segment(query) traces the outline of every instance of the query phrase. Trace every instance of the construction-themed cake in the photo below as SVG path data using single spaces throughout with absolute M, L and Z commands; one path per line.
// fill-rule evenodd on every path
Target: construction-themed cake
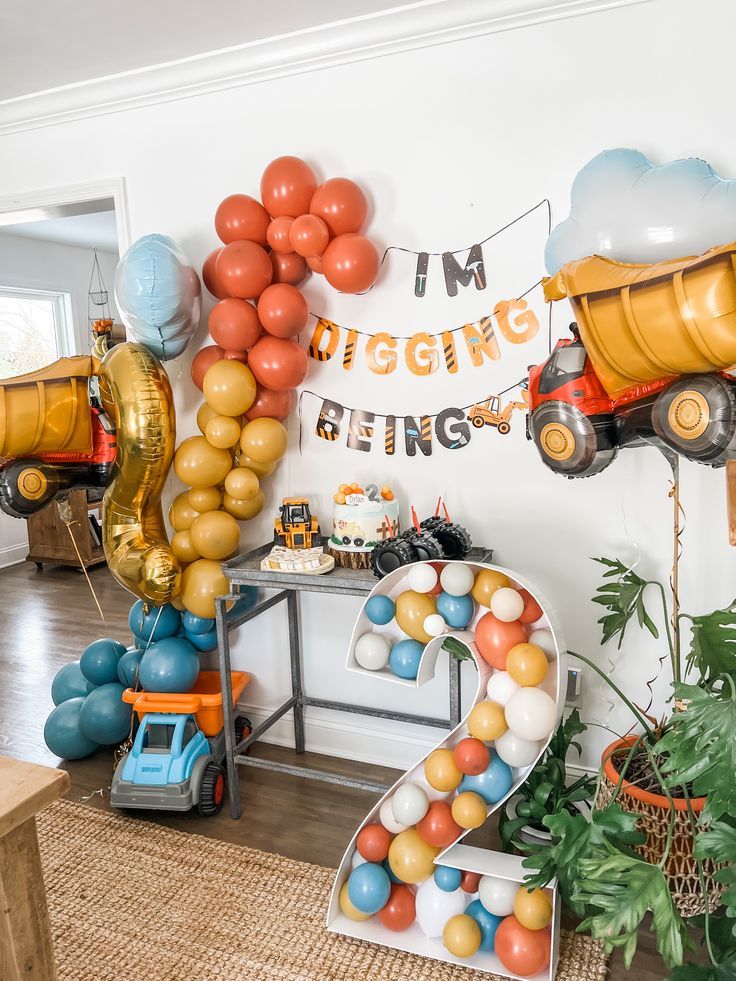
M 337 565 L 354 569 L 371 569 L 371 553 L 376 544 L 399 535 L 399 503 L 390 487 L 367 484 L 365 489 L 356 483 L 341 484 L 333 499 L 335 503 L 332 533 L 327 544 L 327 552 L 333 556 Z

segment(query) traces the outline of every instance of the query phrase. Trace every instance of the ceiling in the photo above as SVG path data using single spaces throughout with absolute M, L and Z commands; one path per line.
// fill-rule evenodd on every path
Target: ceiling
M 95 213 L 53 218 L 37 221 L 28 221 L 18 224 L 0 227 L 0 233 L 41 240 L 64 245 L 88 248 L 96 248 L 101 251 L 118 253 L 115 213 L 114 210 Z
M 0 5 L 0 102 L 11 99 L 112 74 L 122 73 L 290 33 L 307 31 L 326 24 L 374 15 L 395 8 L 431 6 L 444 0 L 263 0 L 218 0 L 209 4 L 164 0 L 127 0 L 123 3 L 101 3 L 97 0 L 76 0 L 67 3 L 56 0 L 4 0 Z

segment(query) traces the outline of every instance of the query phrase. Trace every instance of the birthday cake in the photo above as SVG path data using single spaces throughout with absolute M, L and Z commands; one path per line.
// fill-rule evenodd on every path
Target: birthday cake
M 399 503 L 392 491 L 387 485 L 379 489 L 375 484 L 366 485 L 365 489 L 356 483 L 341 485 L 333 498 L 334 503 L 333 529 L 326 549 L 338 566 L 356 569 L 371 569 L 370 555 L 375 545 L 400 534 L 399 515 Z

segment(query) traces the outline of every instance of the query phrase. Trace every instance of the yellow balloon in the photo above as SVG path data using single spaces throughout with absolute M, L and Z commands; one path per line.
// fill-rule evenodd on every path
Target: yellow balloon
M 433 637 L 425 631 L 423 624 L 428 616 L 437 612 L 435 598 L 426 593 L 421 593 L 411 590 L 406 590 L 396 598 L 395 609 L 395 618 L 401 630 L 412 638 L 424 644 L 428 643 Z
M 217 414 L 207 402 L 203 402 L 197 412 L 196 419 L 198 428 L 199 428 L 202 434 L 204 434 L 208 422 L 217 415 Z
M 262 490 L 259 490 L 255 497 L 248 501 L 239 500 L 226 493 L 223 498 L 223 507 L 226 512 L 240 521 L 248 520 L 254 517 L 262 511 L 265 503 L 265 496 Z
M 443 942 L 447 950 L 456 957 L 467 958 L 476 953 L 480 947 L 481 941 L 481 931 L 479 925 L 473 918 L 465 914 L 460 914 L 452 917 L 446 922 L 443 933 Z
M 473 586 L 471 590 L 471 595 L 476 602 L 485 607 L 490 608 L 490 599 L 498 588 L 510 586 L 510 581 L 506 575 L 495 570 L 481 569 L 476 575 Z
M 176 595 L 171 601 L 171 603 L 174 607 L 176 609 L 182 612 L 186 609 L 185 608 L 180 595 Z
M 258 477 L 249 469 L 242 467 L 236 467 L 225 477 L 225 491 L 231 497 L 239 501 L 249 501 L 256 497 L 260 488 L 260 483 Z
M 183 492 L 173 500 L 168 513 L 169 521 L 176 532 L 188 530 L 194 521 L 198 517 L 198 513 L 191 505 L 187 492 Z
M 439 853 L 440 849 L 425 842 L 416 830 L 412 828 L 398 834 L 391 843 L 388 858 L 390 866 L 395 875 L 403 882 L 411 884 L 419 884 L 433 874 L 435 856 Z
M 203 391 L 207 402 L 217 414 L 231 417 L 240 416 L 252 406 L 256 396 L 256 382 L 251 370 L 244 364 L 235 360 L 223 359 L 212 364 L 205 374 L 203 381 Z
M 238 549 L 240 541 L 240 530 L 237 522 L 233 516 L 222 511 L 216 510 L 199 515 L 192 525 L 190 533 L 193 546 L 204 559 L 223 560 L 233 555 Z
M 183 441 L 177 449 L 174 459 L 174 468 L 177 475 L 184 483 L 194 488 L 202 488 L 220 484 L 232 467 L 232 456 L 228 450 L 213 447 L 204 436 L 194 436 Z
M 503 707 L 495 702 L 484 700 L 475 705 L 469 714 L 467 724 L 469 735 L 485 742 L 497 740 L 508 728 Z
M 463 774 L 456 765 L 453 753 L 450 749 L 436 749 L 427 758 L 424 765 L 424 770 L 427 781 L 432 788 L 443 793 L 449 793 L 458 787 L 463 778 Z
M 196 512 L 201 513 L 217 509 L 221 506 L 222 500 L 222 493 L 217 487 L 204 487 L 190 490 L 187 495 L 189 503 Z
M 275 463 L 283 456 L 286 450 L 288 441 L 287 432 L 284 426 L 277 420 L 267 417 L 261 417 L 247 423 L 243 429 L 240 444 L 244 453 L 253 459 L 262 463 Z
M 506 665 L 506 670 L 514 681 L 519 685 L 528 687 L 538 685 L 545 679 L 548 668 L 548 662 L 545 654 L 539 646 L 529 643 L 520 643 L 511 648 L 507 656 Z
M 185 563 L 191 563 L 201 557 L 195 548 L 193 544 L 190 530 L 182 530 L 175 533 L 171 541 L 171 548 L 176 558 Z
M 238 443 L 241 433 L 241 426 L 235 418 L 223 415 L 214 415 L 207 423 L 205 427 L 205 437 L 211 445 L 217 448 L 229 449 Z
M 519 922 L 529 930 L 540 930 L 545 928 L 550 922 L 552 918 L 552 904 L 547 894 L 541 889 L 535 889 L 530 892 L 522 886 L 517 892 L 514 901 L 514 914 Z
M 223 573 L 219 562 L 202 558 L 195 561 L 184 570 L 181 580 L 181 598 L 184 605 L 187 610 L 197 616 L 205 618 L 214 618 L 215 612 L 214 597 L 227 595 L 229 591 L 229 583 Z
M 350 920 L 357 921 L 364 921 L 371 918 L 371 914 L 361 912 L 354 906 L 350 900 L 348 892 L 348 884 L 346 881 L 340 889 L 339 898 L 339 904 L 342 911 Z
M 254 473 L 261 479 L 273 473 L 278 461 L 274 461 L 269 463 L 262 463 L 253 459 L 245 454 L 240 453 L 239 462 L 239 466 L 250 470 Z
M 467 791 L 459 794 L 453 801 L 451 807 L 452 817 L 457 824 L 466 829 L 472 829 L 480 827 L 484 824 L 487 816 L 487 806 L 484 800 L 476 793 Z

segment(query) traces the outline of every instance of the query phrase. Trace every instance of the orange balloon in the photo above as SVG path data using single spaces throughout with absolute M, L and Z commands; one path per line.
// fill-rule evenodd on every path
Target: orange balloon
M 378 911 L 377 918 L 383 927 L 396 932 L 406 930 L 414 922 L 416 914 L 415 905 L 415 896 L 410 887 L 402 883 L 392 883 L 389 898 L 385 906 Z
M 304 295 L 294 286 L 283 283 L 270 285 L 262 294 L 258 301 L 258 319 L 268 333 L 279 338 L 292 338 L 302 331 L 309 320 L 309 309 Z
M 247 351 L 243 350 L 226 350 L 224 356 L 225 360 L 233 360 L 241 362 L 243 364 L 247 364 Z
M 202 272 L 202 277 L 205 286 L 210 293 L 218 299 L 222 299 L 227 297 L 228 293 L 216 272 L 216 261 L 222 249 L 218 247 L 208 255 L 203 265 Z
M 217 345 L 209 345 L 198 352 L 194 357 L 191 366 L 191 376 L 195 385 L 202 391 L 204 378 L 207 370 L 216 362 L 225 358 L 225 351 Z
M 363 228 L 367 217 L 368 204 L 364 193 L 356 183 L 346 178 L 332 178 L 321 185 L 315 192 L 310 205 L 310 212 L 320 217 L 326 224 L 332 236 L 337 236 L 347 233 L 357 233 Z
M 451 750 L 443 748 L 432 751 L 424 763 L 424 772 L 428 783 L 433 789 L 443 793 L 448 793 L 456 789 L 462 780 L 463 774 L 458 768 Z
M 424 628 L 424 622 L 427 617 L 437 612 L 435 599 L 424 593 L 419 593 L 413 590 L 406 590 L 397 596 L 395 603 L 395 618 L 400 629 L 410 637 L 424 644 L 428 644 L 432 637 Z
M 310 203 L 317 187 L 316 177 L 306 162 L 296 156 L 282 156 L 269 163 L 263 173 L 260 186 L 261 199 L 267 211 L 272 218 L 283 216 L 299 216 L 309 211 Z
M 321 256 L 330 241 L 330 234 L 327 224 L 319 217 L 312 214 L 305 214 L 296 218 L 291 227 L 289 234 L 289 241 L 293 250 L 299 255 L 305 258 L 312 256 Z
M 281 253 L 273 251 L 270 256 L 272 267 L 272 278 L 274 283 L 283 283 L 296 286 L 300 284 L 309 273 L 305 259 L 293 252 L 287 253 Z
M 540 605 L 526 589 L 520 589 L 519 591 L 524 600 L 524 609 L 519 619 L 522 623 L 529 624 L 535 623 L 542 618 L 543 612 Z
M 273 391 L 286 392 L 295 388 L 303 382 L 308 373 L 309 363 L 306 351 L 293 340 L 264 335 L 251 350 L 249 356 L 249 366 L 259 384 Z
M 209 315 L 208 327 L 213 340 L 225 350 L 243 351 L 252 347 L 261 335 L 262 329 L 255 307 L 250 303 L 238 298 L 226 298 L 215 305 Z
M 322 257 L 325 277 L 334 288 L 345 293 L 362 293 L 371 287 L 376 281 L 380 263 L 378 252 L 372 242 L 364 236 L 353 233 L 349 233 L 335 237 L 327 247 Z
M 546 656 L 541 648 L 534 644 L 528 643 L 521 643 L 514 646 L 508 653 L 506 660 L 506 669 L 513 680 L 520 686 L 529 687 L 539 685 L 547 675 L 548 663 Z
M 522 925 L 514 915 L 508 915 L 498 926 L 494 939 L 494 950 L 500 961 L 509 971 L 522 977 L 531 977 L 546 969 L 549 965 L 551 954 L 551 932 L 549 927 L 541 930 L 530 930 Z
M 532 931 L 544 929 L 551 921 L 553 912 L 552 903 L 547 893 L 541 889 L 535 889 L 530 892 L 522 886 L 517 892 L 514 901 L 514 914 L 521 925 Z
M 268 226 L 267 235 L 267 242 L 273 251 L 281 253 L 289 253 L 294 250 L 289 240 L 289 233 L 295 218 L 288 216 L 281 216 L 272 220 Z
M 257 384 L 257 389 L 255 401 L 245 414 L 246 420 L 252 420 L 257 418 L 268 417 L 283 421 L 287 418 L 291 407 L 291 396 L 289 392 L 276 392 Z
M 451 811 L 454 820 L 462 829 L 474 829 L 483 825 L 487 816 L 487 806 L 484 800 L 476 793 L 466 790 L 453 799 Z
M 246 299 L 257 298 L 271 282 L 273 278 L 273 270 L 269 256 L 261 246 L 251 241 L 235 241 L 223 247 L 216 261 L 216 274 L 230 296 Z
M 215 617 L 215 597 L 227 595 L 229 591 L 229 582 L 222 572 L 220 562 L 206 559 L 197 559 L 182 572 L 181 599 L 185 608 L 196 616 L 211 619 Z
M 215 216 L 215 229 L 222 242 L 226 244 L 236 241 L 248 240 L 263 246 L 267 241 L 266 235 L 270 219 L 264 207 L 256 200 L 248 195 L 240 194 L 234 194 L 225 198 L 218 207 Z
M 479 619 L 476 625 L 475 632 L 475 640 L 479 652 L 486 662 L 500 670 L 506 670 L 506 658 L 512 647 L 527 640 L 527 633 L 525 627 L 519 621 L 505 622 L 497 619 L 489 612 Z
M 425 880 L 434 872 L 434 859 L 440 849 L 425 842 L 414 828 L 410 828 L 398 834 L 393 840 L 389 849 L 389 864 L 396 877 L 405 883 L 418 884 Z
M 468 737 L 461 740 L 455 747 L 453 751 L 454 760 L 459 770 L 465 775 L 479 775 L 486 770 L 490 762 L 490 752 L 487 746 L 477 738 Z
M 442 848 L 446 848 L 460 836 L 462 829 L 455 821 L 452 816 L 451 805 L 445 801 L 436 800 L 431 802 L 427 814 L 416 824 L 416 830 L 428 844 Z
M 315 256 L 306 257 L 306 262 L 310 270 L 318 274 L 323 275 L 324 271 L 322 256 Z
M 356 847 L 361 856 L 369 862 L 383 862 L 388 856 L 392 836 L 382 824 L 377 823 L 367 825 L 361 829 L 357 837 Z
M 480 880 L 482 877 L 481 873 L 471 872 L 467 870 L 462 872 L 462 875 L 460 888 L 466 893 L 471 894 L 475 893 L 478 891 Z
M 498 588 L 510 586 L 510 581 L 505 574 L 489 569 L 480 569 L 476 576 L 471 591 L 471 595 L 475 601 L 486 608 L 490 608 L 490 601 L 493 594 Z
M 494 741 L 504 734 L 508 728 L 503 707 L 495 702 L 485 700 L 475 704 L 468 717 L 467 726 L 471 737 L 484 743 Z

